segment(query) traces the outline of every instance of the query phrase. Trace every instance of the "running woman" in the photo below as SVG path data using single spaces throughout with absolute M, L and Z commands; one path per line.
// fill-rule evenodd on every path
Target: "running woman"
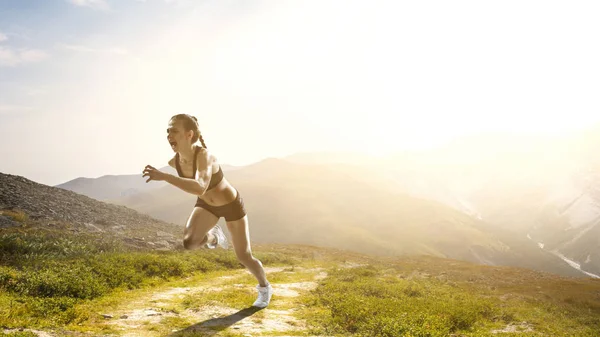
M 227 239 L 222 229 L 217 223 L 220 218 L 224 217 L 231 236 L 232 244 L 238 260 L 254 275 L 258 282 L 258 297 L 252 306 L 262 308 L 268 306 L 273 292 L 272 287 L 268 281 L 262 263 L 252 255 L 249 234 L 249 223 L 243 201 L 238 192 L 225 178 L 215 155 L 208 151 L 199 129 L 198 123 L 195 117 L 185 114 L 177 114 L 170 119 L 167 130 L 167 139 L 175 154 L 168 164 L 177 170 L 178 177 L 161 171 L 149 165 L 143 170 L 143 177 L 148 177 L 147 181 L 164 181 L 186 192 L 197 196 L 197 201 L 186 224 L 184 232 L 183 245 L 186 249 L 208 248 L 213 249 L 219 246 L 227 250 L 228 246 Z

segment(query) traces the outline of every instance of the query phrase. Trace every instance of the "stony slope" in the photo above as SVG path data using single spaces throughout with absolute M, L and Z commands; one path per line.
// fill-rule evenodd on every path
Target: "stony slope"
M 37 183 L 20 176 L 0 173 L 0 212 L 19 211 L 25 213 L 31 226 L 51 227 L 64 230 L 97 233 L 120 238 L 132 246 L 172 249 L 180 245 L 180 238 L 182 231 L 182 226 L 158 220 L 127 207 L 101 202 L 86 196 L 70 191 Z M 0 227 L 6 227 L 20 225 L 11 217 L 0 214 Z

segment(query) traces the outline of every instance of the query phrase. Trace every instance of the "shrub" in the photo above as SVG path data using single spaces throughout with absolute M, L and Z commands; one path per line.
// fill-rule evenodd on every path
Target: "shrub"
M 18 210 L 2 210 L 1 212 L 0 210 L 0 215 L 8 216 L 12 218 L 14 220 L 21 223 L 26 223 L 28 219 L 28 215 L 22 211 Z

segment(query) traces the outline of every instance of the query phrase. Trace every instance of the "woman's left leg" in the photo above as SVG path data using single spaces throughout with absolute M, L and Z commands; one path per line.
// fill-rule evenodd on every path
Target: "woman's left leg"
M 227 226 L 231 236 L 231 238 L 235 253 L 239 261 L 254 275 L 258 282 L 260 287 L 265 287 L 269 285 L 262 263 L 252 255 L 250 242 L 249 231 L 248 217 L 246 214 L 243 218 L 233 221 L 227 221 Z

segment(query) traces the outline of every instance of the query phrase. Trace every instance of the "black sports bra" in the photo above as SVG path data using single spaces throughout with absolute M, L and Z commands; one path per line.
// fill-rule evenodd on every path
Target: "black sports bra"
M 177 172 L 180 177 L 195 179 L 195 175 L 197 170 L 196 161 L 198 152 L 200 149 L 200 147 L 197 147 L 194 154 L 193 165 L 193 171 L 194 177 L 185 177 L 181 169 L 179 161 L 179 153 L 176 153 L 176 157 L 175 159 Z M 212 174 L 209 185 L 207 190 L 214 188 L 222 180 L 224 176 L 221 168 L 219 165 L 219 170 L 215 173 Z

